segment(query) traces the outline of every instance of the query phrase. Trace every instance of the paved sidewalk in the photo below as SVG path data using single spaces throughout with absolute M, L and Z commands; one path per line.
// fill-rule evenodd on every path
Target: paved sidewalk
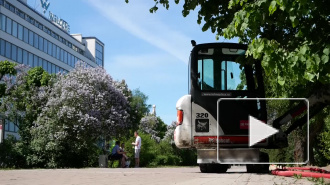
M 245 166 L 233 166 L 227 173 L 221 174 L 208 174 L 200 173 L 199 168 L 195 167 L 173 168 L 135 168 L 123 169 L 119 168 L 115 169 L 99 168 L 77 169 L 66 169 L 46 170 L 42 169 L 32 170 L 0 170 L 0 184 L 3 185 L 83 185 L 102 184 L 135 185 L 167 185 L 171 184 L 182 185 L 198 185 L 203 184 L 208 185 L 229 184 L 255 185 L 294 184 L 300 184 L 305 185 L 313 183 L 305 179 L 297 179 L 289 177 L 281 177 L 277 176 L 245 173 Z

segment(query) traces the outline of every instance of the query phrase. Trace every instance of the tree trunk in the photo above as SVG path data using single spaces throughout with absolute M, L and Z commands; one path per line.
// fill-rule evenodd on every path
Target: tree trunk
M 308 98 L 309 102 L 309 107 L 313 107 L 314 105 L 323 103 L 326 104 L 330 105 L 330 85 L 326 85 L 314 91 L 314 93 Z
M 294 161 L 297 162 L 305 162 L 306 160 L 306 154 L 305 156 L 306 150 L 306 137 L 304 132 L 299 128 L 293 133 L 295 134 L 294 139 L 294 145 L 295 143 L 294 150 Z
M 319 134 L 323 131 L 325 124 L 325 118 L 327 117 L 327 113 L 323 112 L 321 112 L 315 117 L 315 121 L 311 124 L 310 125 L 310 135 L 309 140 L 310 144 L 309 155 L 310 160 L 309 164 L 312 165 L 316 165 L 315 162 L 314 153 L 313 149 L 315 148 L 318 143 L 318 139 L 317 138 Z

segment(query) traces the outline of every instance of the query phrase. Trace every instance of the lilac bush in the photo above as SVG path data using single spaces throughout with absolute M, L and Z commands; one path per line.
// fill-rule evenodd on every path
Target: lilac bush
M 65 75 L 58 74 L 56 81 L 48 95 L 48 100 L 37 120 L 35 121 L 34 126 L 31 132 L 33 137 L 31 145 L 35 155 L 31 156 L 30 161 L 34 164 L 43 165 L 47 167 L 72 166 L 86 166 L 89 164 L 81 164 L 81 161 L 88 162 L 88 156 L 89 148 L 93 148 L 97 139 L 115 137 L 124 132 L 130 127 L 129 118 L 129 105 L 126 97 L 123 93 L 123 89 L 119 88 L 118 83 L 113 80 L 106 72 L 103 68 L 87 68 L 84 63 L 78 63 L 74 70 Z M 62 152 L 68 152 L 69 154 L 63 156 Z M 71 162 L 76 161 L 76 163 Z
M 152 115 L 147 115 L 142 118 L 140 122 L 139 129 L 143 132 L 147 134 L 150 134 L 152 139 L 156 140 L 159 144 L 160 140 L 160 137 L 157 136 L 159 132 L 159 131 L 156 130 L 157 126 L 159 123 L 159 122 L 156 116 L 151 114 Z
M 165 135 L 163 139 L 161 140 L 163 141 L 167 141 L 171 143 L 172 145 L 174 142 L 174 133 L 176 126 L 176 122 L 174 121 L 169 125 L 167 125 L 167 132 L 166 130 Z

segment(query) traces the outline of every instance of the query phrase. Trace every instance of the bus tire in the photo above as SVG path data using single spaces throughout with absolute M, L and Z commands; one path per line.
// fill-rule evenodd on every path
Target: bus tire
M 250 173 L 269 173 L 269 164 L 268 164 L 250 164 L 246 165 L 247 172 Z M 260 153 L 260 162 L 266 162 L 268 163 L 269 161 L 269 157 L 267 153 L 261 152 Z
M 206 164 L 199 164 L 200 170 L 202 173 L 208 173 L 208 165 Z

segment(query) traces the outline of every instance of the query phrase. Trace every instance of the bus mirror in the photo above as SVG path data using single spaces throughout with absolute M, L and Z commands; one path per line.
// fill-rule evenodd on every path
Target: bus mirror
M 231 74 L 231 79 L 235 78 L 233 77 L 233 73 L 231 71 L 230 76 Z

